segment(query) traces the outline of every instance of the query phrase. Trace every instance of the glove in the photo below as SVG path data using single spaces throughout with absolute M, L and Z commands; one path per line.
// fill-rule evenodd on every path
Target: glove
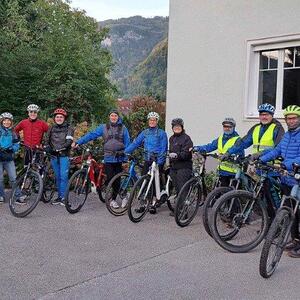
M 173 153 L 169 153 L 170 160 L 171 159 L 177 159 L 178 156 L 177 153 L 171 152 Z
M 230 157 L 230 154 L 228 153 L 224 153 L 226 154 L 222 154 L 220 157 L 220 159 L 221 161 L 226 160 Z

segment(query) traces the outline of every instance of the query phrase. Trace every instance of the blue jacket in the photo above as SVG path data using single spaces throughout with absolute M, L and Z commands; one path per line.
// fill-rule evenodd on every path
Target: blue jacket
M 231 154 L 236 154 L 240 152 L 242 150 L 244 150 L 248 148 L 252 145 L 253 145 L 253 131 L 255 127 L 260 124 L 255 124 L 248 132 L 243 138 L 236 142 L 236 143 L 233 147 L 229 149 L 228 153 Z M 273 138 L 275 145 L 278 145 L 282 138 L 284 134 L 284 130 L 280 122 L 275 119 L 274 118 L 272 122 L 271 123 L 267 125 L 262 125 L 260 129 L 259 135 L 260 139 L 265 132 L 270 124 L 274 123 L 276 124 L 273 135 Z
M 14 159 L 13 154 L 17 152 L 18 151 L 20 146 L 18 138 L 15 132 L 10 128 L 6 128 L 2 126 L 0 126 L 0 161 L 10 161 Z
M 156 127 L 154 128 L 150 128 L 143 130 L 131 144 L 125 149 L 125 153 L 129 154 L 139 147 L 143 144 L 145 152 L 145 160 L 150 161 L 151 154 L 156 153 L 158 154 L 158 164 L 161 165 L 165 163 L 167 148 L 168 150 L 168 142 L 167 135 L 165 131 Z
M 266 153 L 259 158 L 263 162 L 267 162 L 275 159 L 280 156 L 284 159 L 283 162 L 288 171 L 292 171 L 292 164 L 295 163 L 300 164 L 300 128 L 295 131 L 289 131 L 285 133 L 280 143 L 272 150 Z M 296 184 L 296 180 L 291 177 L 284 176 L 282 179 L 282 183 L 292 186 Z
M 100 124 L 95 130 L 88 133 L 81 137 L 76 143 L 80 145 L 85 144 L 100 137 L 103 137 L 106 124 Z M 123 156 L 117 157 L 113 156 L 105 156 L 104 158 L 104 162 L 107 163 L 113 163 L 122 162 L 126 160 L 126 157 Z M 124 129 L 123 136 L 125 148 L 130 144 L 130 138 L 129 133 L 127 128 L 125 127 Z M 123 124 L 122 120 L 123 119 L 119 118 L 117 124 Z
M 197 151 L 202 152 L 207 152 L 207 153 L 215 151 L 218 149 L 218 138 L 217 138 L 212 141 L 212 142 L 205 145 L 195 147 Z M 223 147 L 229 139 L 233 137 L 238 136 L 238 134 L 235 130 L 232 134 L 223 134 L 223 139 L 222 141 Z M 230 176 L 234 175 L 232 173 L 221 170 L 220 169 L 219 174 L 222 176 Z M 244 150 L 242 149 L 235 154 L 239 155 L 244 156 Z M 238 139 L 236 143 L 239 141 Z

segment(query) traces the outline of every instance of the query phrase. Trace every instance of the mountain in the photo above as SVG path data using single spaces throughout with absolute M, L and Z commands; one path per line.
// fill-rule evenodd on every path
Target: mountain
M 133 95 L 129 91 L 131 89 L 129 77 L 134 76 L 133 73 L 138 66 L 146 60 L 152 51 L 161 41 L 166 39 L 168 34 L 168 17 L 164 17 L 144 18 L 140 16 L 136 16 L 128 18 L 123 18 L 115 20 L 107 20 L 99 23 L 100 27 L 109 27 L 109 37 L 102 43 L 111 51 L 115 64 L 111 76 L 112 80 L 117 84 L 120 92 L 120 97 L 128 97 Z
M 167 69 L 167 64 L 168 42 L 167 38 L 157 44 L 153 49 L 148 57 L 134 69 L 133 73 L 127 78 L 127 91 L 129 95 L 150 95 L 154 97 L 159 100 L 165 100 L 166 98 Z

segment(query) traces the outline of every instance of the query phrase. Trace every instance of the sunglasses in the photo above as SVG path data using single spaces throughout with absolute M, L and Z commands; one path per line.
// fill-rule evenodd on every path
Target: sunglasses
M 29 111 L 30 114 L 37 114 L 37 111 Z
M 223 125 L 223 128 L 227 128 L 230 129 L 234 127 L 227 125 Z

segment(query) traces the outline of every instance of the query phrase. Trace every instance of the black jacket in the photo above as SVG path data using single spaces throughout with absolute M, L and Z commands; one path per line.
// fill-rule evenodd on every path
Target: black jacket
M 171 168 L 178 169 L 187 168 L 192 169 L 192 153 L 188 150 L 193 147 L 193 143 L 190 137 L 183 131 L 180 135 L 174 134 L 170 137 L 169 142 L 169 153 L 175 153 L 179 156 L 175 159 L 170 159 Z
M 45 144 L 46 148 L 50 149 L 52 150 L 52 154 L 57 155 L 64 156 L 68 156 L 69 154 L 74 137 L 74 129 L 66 122 L 60 125 L 56 124 L 55 124 L 49 128 L 47 133 L 46 135 Z M 56 152 L 56 150 L 62 150 L 60 149 L 65 149 L 59 153 Z

